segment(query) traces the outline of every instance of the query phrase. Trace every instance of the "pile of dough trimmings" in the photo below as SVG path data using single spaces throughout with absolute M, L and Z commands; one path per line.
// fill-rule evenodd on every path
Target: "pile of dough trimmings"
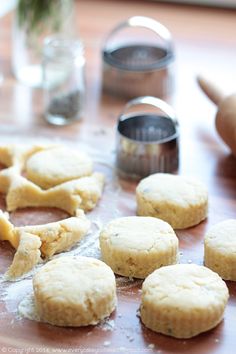
M 35 302 L 37 311 L 41 320 L 57 326 L 81 326 L 94 325 L 112 313 L 116 306 L 117 299 L 116 296 L 116 285 L 114 273 L 105 263 L 93 258 L 79 257 L 75 258 L 69 257 L 61 257 L 47 263 L 33 278 L 33 285 Z
M 17 249 L 12 263 L 5 276 L 9 280 L 13 280 L 30 271 L 37 263 L 41 261 L 41 255 L 48 258 L 55 254 L 69 249 L 86 235 L 90 227 L 90 221 L 87 219 L 82 210 L 77 210 L 76 216 L 56 222 L 46 224 L 20 227 L 14 227 L 8 219 L 8 215 L 0 210 L 0 240 L 6 240 L 10 242 L 13 247 Z
M 219 274 L 223 279 L 228 280 L 236 281 L 236 219 L 230 219 L 219 223 L 210 228 L 210 229 L 205 236 L 204 247 L 204 261 L 205 265 L 211 269 Z
M 138 185 L 136 190 L 137 204 L 137 214 L 141 216 L 151 216 L 159 218 L 167 222 L 175 229 L 187 228 L 198 224 L 207 217 L 208 207 L 208 195 L 206 187 L 203 184 L 196 180 L 176 175 L 157 173 L 142 180 Z
M 148 217 L 138 217 L 133 216 L 129 217 L 125 217 L 114 220 L 104 227 L 100 235 L 100 243 L 102 258 L 104 262 L 110 266 L 115 273 L 129 277 L 144 278 L 156 269 L 164 265 L 175 264 L 178 259 L 178 240 L 171 226 L 167 223 L 156 218 Z
M 140 310 L 142 322 L 149 328 L 157 332 L 179 338 L 190 338 L 215 327 L 222 319 L 224 311 L 229 295 L 227 287 L 224 281 L 220 278 L 218 274 L 203 266 L 192 264 L 179 264 L 160 268 L 147 277 L 143 284 L 141 306 Z
M 7 145 L 5 146 L 0 146 L 0 163 L 4 164 L 7 168 L 0 171 L 0 192 L 6 194 L 6 203 L 8 211 L 13 211 L 18 208 L 43 206 L 48 207 L 56 207 L 66 211 L 73 216 L 78 208 L 88 211 L 94 208 L 101 196 L 104 184 L 104 176 L 100 173 L 92 173 L 92 163 L 89 157 L 81 153 L 71 152 L 71 150 L 53 146 L 33 146 L 29 147 L 14 145 Z M 45 190 L 41 189 L 41 187 L 21 176 L 21 172 L 25 169 L 25 165 L 27 174 L 34 180 L 38 180 L 39 184 L 46 186 L 51 185 L 55 186 Z M 60 153 L 63 160 L 59 161 Z M 55 163 L 53 163 L 53 155 L 55 158 Z M 76 165 L 80 160 L 80 166 Z

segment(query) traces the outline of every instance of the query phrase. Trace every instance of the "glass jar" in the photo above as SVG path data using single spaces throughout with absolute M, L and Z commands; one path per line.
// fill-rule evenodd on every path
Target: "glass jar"
M 52 37 L 45 40 L 43 55 L 43 79 L 44 97 L 45 117 L 48 122 L 55 125 L 66 125 L 81 118 L 83 113 L 85 96 L 85 62 L 83 45 L 80 40 L 68 39 L 61 37 Z
M 13 73 L 18 80 L 24 84 L 31 87 L 42 87 L 42 52 L 45 38 L 54 35 L 62 35 L 68 37 L 72 37 L 74 34 L 73 18 L 74 14 L 74 1 L 72 0 L 18 0 L 13 22 L 12 37 L 12 54 L 11 61 Z

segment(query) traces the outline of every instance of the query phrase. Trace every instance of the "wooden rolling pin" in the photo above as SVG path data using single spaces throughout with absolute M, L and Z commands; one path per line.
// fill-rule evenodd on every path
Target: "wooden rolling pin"
M 215 122 L 216 129 L 218 133 L 225 143 L 231 150 L 234 156 L 236 156 L 236 94 L 231 94 L 233 95 L 226 96 L 213 84 L 204 78 L 202 77 L 197 77 L 198 83 L 201 88 L 211 101 L 215 103 L 219 107 L 216 115 Z

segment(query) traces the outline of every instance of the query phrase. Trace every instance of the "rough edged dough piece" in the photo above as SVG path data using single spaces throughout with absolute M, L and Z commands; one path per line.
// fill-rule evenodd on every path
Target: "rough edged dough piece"
M 87 154 L 73 150 L 61 147 L 52 149 L 38 152 L 29 158 L 26 164 L 26 172 L 27 178 L 42 188 L 45 189 L 51 188 L 57 185 L 73 179 L 75 179 L 92 174 L 93 164 L 91 158 Z
M 90 222 L 86 217 L 83 210 L 77 210 L 76 216 L 56 222 L 46 224 L 20 227 L 15 227 L 8 219 L 8 214 L 0 211 L 0 240 L 6 240 L 10 242 L 12 246 L 16 248 L 17 251 L 14 257 L 13 262 L 6 274 L 6 276 L 9 280 L 13 280 L 31 270 L 35 264 L 37 264 L 40 260 L 40 253 L 46 257 L 50 257 L 57 253 L 68 250 L 86 235 L 90 227 Z M 41 249 L 37 252 L 37 247 Z
M 5 275 L 5 280 L 14 280 L 20 277 L 31 270 L 32 270 L 35 265 L 41 261 L 41 254 L 40 249 L 41 243 L 40 238 L 36 236 L 29 233 L 23 232 L 21 235 L 19 245 L 16 252 L 12 263 Z
M 198 224 L 207 217 L 208 207 L 208 195 L 206 187 L 200 182 L 193 179 L 175 175 L 159 173 L 157 173 L 142 180 L 138 185 L 136 190 L 137 206 L 137 214 L 141 216 L 151 216 L 159 218 L 167 222 L 175 229 L 184 229 Z
M 77 210 L 76 216 L 64 220 L 46 224 L 42 225 L 36 225 L 20 227 L 15 228 L 16 234 L 21 235 L 22 232 L 25 232 L 33 234 L 39 237 L 42 243 L 41 250 L 42 254 L 47 257 L 50 257 L 57 253 L 68 250 L 79 241 L 88 233 L 90 226 L 90 221 L 86 217 L 82 210 Z
M 204 243 L 204 261 L 205 265 L 211 269 L 219 274 L 223 279 L 228 280 L 236 281 L 236 219 L 230 219 L 219 223 L 210 228 L 208 232 L 206 233 Z
M 18 247 L 19 243 L 19 235 L 16 234 L 14 226 L 9 220 L 9 214 L 7 213 L 3 213 L 1 209 L 0 212 L 0 240 L 3 241 L 8 241 L 15 249 Z
M 101 196 L 104 184 L 104 175 L 100 173 L 95 173 L 90 176 L 81 178 L 67 182 L 47 190 L 43 190 L 23 177 L 15 175 L 11 183 L 6 199 L 8 211 L 13 211 L 19 208 L 44 206 L 47 207 L 56 207 L 66 211 L 71 215 L 75 214 L 76 210 L 80 208 L 86 211 L 93 209 L 96 205 Z
M 61 257 L 47 263 L 33 278 L 33 285 L 36 307 L 41 320 L 57 326 L 85 326 L 97 323 L 112 313 L 116 306 L 116 286 L 114 274 L 110 268 L 104 263 L 94 258 L 78 257 Z
M 156 218 L 148 217 L 138 217 L 132 216 L 130 217 L 125 217 L 114 220 L 104 227 L 100 234 L 100 246 L 103 261 L 110 266 L 115 273 L 129 277 L 144 278 L 158 268 L 162 266 L 177 263 L 178 257 L 178 240 L 171 226 L 167 223 Z
M 23 233 L 29 233 L 39 237 L 42 243 L 41 250 L 42 254 L 47 257 L 50 257 L 56 253 L 60 253 L 69 249 L 75 244 L 79 241 L 88 233 L 90 226 L 90 221 L 86 217 L 83 210 L 76 210 L 76 217 L 72 217 L 63 220 L 46 224 L 38 225 L 15 227 L 8 219 L 8 214 L 0 211 L 0 240 L 2 241 L 6 240 L 10 242 L 13 247 L 17 249 L 20 242 L 22 232 Z
M 222 319 L 224 311 L 229 295 L 227 287 L 224 281 L 220 278 L 218 274 L 203 266 L 192 264 L 179 264 L 160 268 L 147 277 L 142 286 L 142 297 L 140 310 L 142 322 L 149 328 L 160 333 L 178 338 L 190 338 L 215 327 Z

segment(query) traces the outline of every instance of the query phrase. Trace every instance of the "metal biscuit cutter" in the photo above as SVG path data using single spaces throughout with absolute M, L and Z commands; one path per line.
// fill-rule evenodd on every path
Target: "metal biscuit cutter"
M 103 88 L 105 92 L 114 95 L 132 98 L 146 95 L 150 95 L 162 98 L 166 98 L 173 92 L 173 70 L 174 54 L 173 43 L 171 35 L 167 28 L 152 18 L 141 16 L 134 16 L 116 26 L 110 33 L 107 38 L 102 52 L 103 58 Z M 127 35 L 132 31 L 139 32 L 134 37 Z M 125 32 L 127 36 L 120 36 L 120 32 Z M 142 33 L 140 36 L 140 28 Z
M 173 110 L 167 103 L 157 98 L 149 96 L 145 96 L 136 98 L 128 102 L 119 118 L 117 128 L 116 155 L 116 165 L 118 174 L 124 177 L 128 177 L 134 179 L 140 179 L 156 172 L 170 173 L 178 170 L 179 158 L 179 125 Z M 138 112 L 136 106 L 145 105 L 146 109 Z M 154 112 L 150 112 L 150 106 L 154 107 Z

